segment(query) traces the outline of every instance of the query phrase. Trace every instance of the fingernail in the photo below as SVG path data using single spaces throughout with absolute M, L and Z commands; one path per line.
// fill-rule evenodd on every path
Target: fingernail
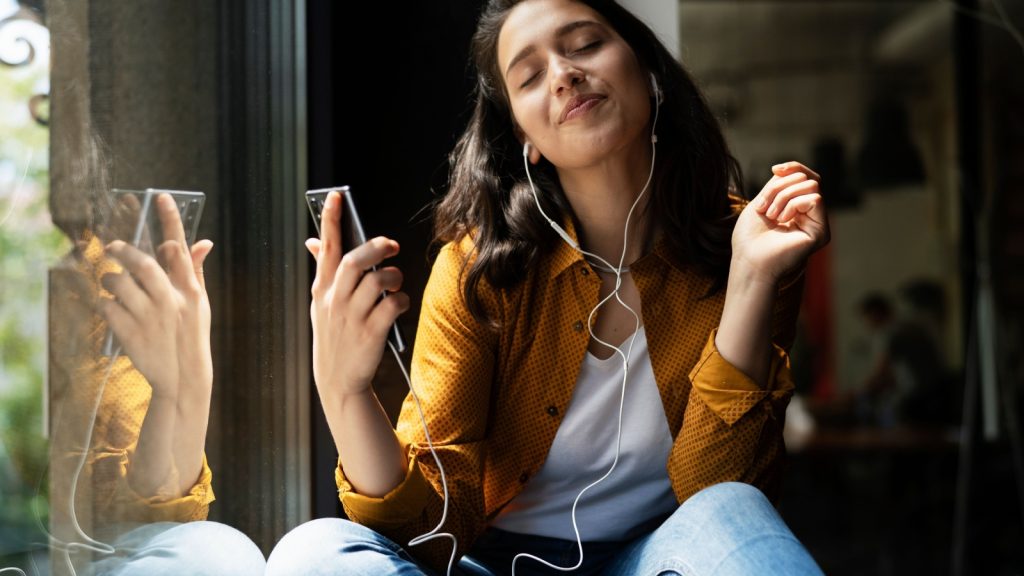
M 771 167 L 773 171 L 780 170 L 781 170 L 787 165 L 783 163 L 784 164 L 777 164 Z

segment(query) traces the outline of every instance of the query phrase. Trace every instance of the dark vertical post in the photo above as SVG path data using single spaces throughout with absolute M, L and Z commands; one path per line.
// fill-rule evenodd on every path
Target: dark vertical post
M 961 9 L 955 12 L 953 42 L 958 149 L 961 201 L 960 267 L 963 290 L 962 308 L 967 329 L 964 374 L 965 378 L 962 429 L 955 505 L 951 571 L 954 576 L 963 575 L 967 559 L 967 532 L 971 473 L 972 469 L 979 386 L 978 322 L 976 300 L 977 271 L 975 258 L 977 253 L 976 222 L 981 206 L 980 116 L 979 110 L 980 70 L 978 22 L 964 12 L 978 10 L 978 0 L 955 0 Z
M 222 281 L 210 297 L 219 304 L 214 310 L 214 352 L 216 381 L 230 384 L 215 388 L 214 411 L 219 417 L 219 455 L 217 516 L 225 518 L 252 538 L 267 553 L 283 533 L 309 517 L 309 445 L 308 422 L 309 368 L 307 260 L 302 244 L 306 217 L 301 195 L 305 187 L 305 97 L 304 0 L 226 0 L 219 4 L 220 144 L 212 153 L 219 153 L 221 201 L 214 215 L 215 267 L 221 270 Z

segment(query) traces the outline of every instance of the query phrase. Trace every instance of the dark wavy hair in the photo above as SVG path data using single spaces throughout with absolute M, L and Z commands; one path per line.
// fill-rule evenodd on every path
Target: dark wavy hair
M 475 318 L 496 327 L 496 320 L 489 317 L 477 293 L 482 279 L 495 288 L 509 288 L 522 281 L 530 268 L 561 241 L 536 208 L 522 163 L 522 145 L 514 133 L 515 124 L 497 57 L 498 36 L 509 12 L 523 0 L 490 0 L 484 9 L 470 47 L 477 74 L 474 109 L 469 123 L 449 157 L 451 171 L 448 194 L 437 204 L 434 216 L 434 245 L 460 240 L 468 234 L 474 239 L 475 254 L 468 254 L 463 272 L 464 299 Z M 729 150 L 718 123 L 692 78 L 643 22 L 612 0 L 578 0 L 600 13 L 633 50 L 641 66 L 655 75 L 664 95 L 658 122 L 658 154 L 646 213 L 666 236 L 670 249 L 681 263 L 694 266 L 716 280 L 710 295 L 724 287 L 731 256 L 731 236 L 735 221 L 728 192 L 743 189 L 741 169 Z M 554 166 L 544 159 L 531 171 L 545 211 L 555 219 L 575 217 L 560 185 Z

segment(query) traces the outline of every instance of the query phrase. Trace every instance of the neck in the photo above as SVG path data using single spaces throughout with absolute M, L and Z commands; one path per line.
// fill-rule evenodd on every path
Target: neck
M 580 224 L 578 231 L 580 245 L 587 251 L 598 255 L 617 267 L 623 254 L 624 229 L 630 210 L 646 183 L 651 169 L 652 148 L 648 142 L 643 145 L 634 146 L 620 154 L 610 156 L 594 165 L 581 168 L 559 169 L 559 178 L 564 191 Z M 649 186 L 629 219 L 629 231 L 623 265 L 628 265 L 643 255 L 650 223 L 645 210 L 653 193 Z

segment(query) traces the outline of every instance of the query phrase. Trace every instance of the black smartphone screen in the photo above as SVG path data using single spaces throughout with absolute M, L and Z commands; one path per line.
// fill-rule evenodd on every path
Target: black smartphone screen
M 322 236 L 321 223 L 321 214 L 328 195 L 331 191 L 336 191 L 341 195 L 342 207 L 341 211 L 342 251 L 347 252 L 367 241 L 367 236 L 358 212 L 354 195 L 349 185 L 339 187 L 310 190 L 306 192 L 306 200 L 315 224 L 318 235 Z M 389 332 L 388 339 L 400 354 L 406 350 L 405 339 L 397 323 L 394 323 Z M 387 292 L 382 292 L 382 298 L 388 296 Z

